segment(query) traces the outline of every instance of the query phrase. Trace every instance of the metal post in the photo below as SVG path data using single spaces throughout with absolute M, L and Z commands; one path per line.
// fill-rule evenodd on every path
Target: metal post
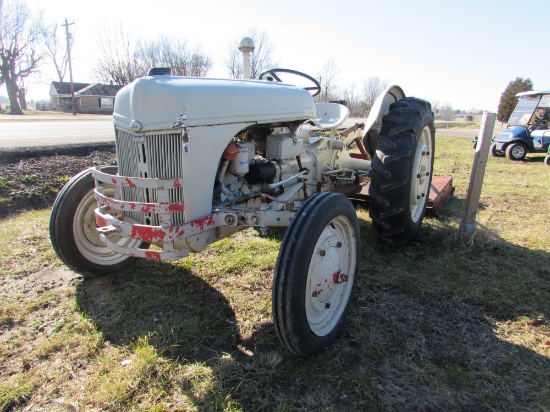
M 70 78 L 70 90 L 71 94 L 72 110 L 73 116 L 76 116 L 76 110 L 74 92 L 74 86 L 72 68 L 71 50 L 70 37 L 71 35 L 68 30 L 69 25 L 75 24 L 73 23 L 69 23 L 65 17 L 65 24 L 61 26 L 65 26 L 66 32 L 67 49 L 68 55 L 69 70 Z
M 468 190 L 465 203 L 465 209 L 463 217 L 460 223 L 460 233 L 472 233 L 475 229 L 475 223 L 480 197 L 483 180 L 492 136 L 496 119 L 496 113 L 484 112 L 480 129 L 480 136 L 477 143 Z

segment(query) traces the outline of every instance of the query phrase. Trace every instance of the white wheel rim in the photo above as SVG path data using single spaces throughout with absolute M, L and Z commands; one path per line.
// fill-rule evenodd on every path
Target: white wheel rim
M 525 151 L 523 147 L 524 146 L 517 145 L 519 146 L 515 146 L 512 150 L 512 156 L 515 158 L 520 158 L 524 155 Z
M 128 259 L 128 256 L 117 253 L 111 250 L 102 242 L 96 229 L 97 228 L 94 211 L 97 206 L 95 198 L 91 190 L 82 200 L 78 206 L 74 217 L 73 228 L 73 234 L 78 250 L 86 259 L 95 264 L 102 265 L 115 265 Z M 140 242 L 136 240 L 128 238 L 124 238 L 115 234 L 112 234 L 107 237 L 117 244 L 129 247 L 136 247 Z M 109 195 L 109 190 L 106 190 L 106 195 Z
M 411 218 L 413 222 L 417 222 L 421 217 L 426 203 L 428 199 L 430 187 L 429 183 L 432 166 L 432 156 L 431 152 L 432 144 L 432 134 L 429 128 L 425 127 L 420 135 L 416 150 L 412 172 L 410 198 L 410 208 Z
M 323 230 L 315 245 L 308 272 L 305 301 L 305 308 L 307 320 L 311 331 L 318 336 L 326 336 L 337 326 L 346 309 L 352 290 L 357 258 L 355 233 L 352 223 L 344 216 L 336 216 Z

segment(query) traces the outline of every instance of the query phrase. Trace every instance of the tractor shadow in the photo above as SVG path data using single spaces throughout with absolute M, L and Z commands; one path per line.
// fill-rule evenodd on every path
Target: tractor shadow
M 146 338 L 160 353 L 173 359 L 186 359 L 199 362 L 212 358 L 212 353 L 232 352 L 240 340 L 235 314 L 226 298 L 216 289 L 187 269 L 168 263 L 138 260 L 134 265 L 120 273 L 95 279 L 85 279 L 77 288 L 77 302 L 81 311 L 94 322 L 110 344 L 125 346 L 133 344 L 139 339 Z
M 304 360 L 283 349 L 270 322 L 259 324 L 245 334 L 241 333 L 239 308 L 231 306 L 225 291 L 216 289 L 198 266 L 186 269 L 174 264 L 141 260 L 120 274 L 82 282 L 77 291 L 78 305 L 113 345 L 128 346 L 144 336 L 162 354 L 181 364 L 200 362 L 210 366 L 216 383 L 216 391 L 236 401 L 243 410 L 339 410 L 490 410 L 548 408 L 548 382 L 550 378 L 550 358 L 539 348 L 550 335 L 550 254 L 525 248 L 506 242 L 487 228 L 479 227 L 474 236 L 461 237 L 446 217 L 428 218 L 416 241 L 400 246 L 387 245 L 377 241 L 366 213 L 360 212 L 362 259 L 356 290 L 344 328 L 336 342 L 319 355 Z M 261 292 L 270 296 L 270 279 L 266 279 Z M 276 231 L 270 235 L 282 241 L 285 231 Z M 210 397 L 197 402 L 197 407 L 207 407 Z M 240 274 L 227 274 L 229 283 Z

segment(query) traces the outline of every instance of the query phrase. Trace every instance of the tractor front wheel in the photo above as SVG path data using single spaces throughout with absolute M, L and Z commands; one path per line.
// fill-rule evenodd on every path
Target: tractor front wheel
M 377 141 L 376 154 L 372 162 L 371 180 L 369 192 L 371 198 L 370 215 L 374 229 L 379 238 L 390 243 L 404 243 L 417 236 L 425 213 L 431 186 L 433 168 L 435 131 L 433 114 L 429 102 L 414 98 L 404 98 L 392 104 L 388 113 L 383 119 L 381 131 Z
M 94 277 L 119 271 L 129 266 L 135 258 L 114 252 L 103 244 L 96 229 L 94 210 L 97 206 L 93 191 L 95 183 L 90 168 L 73 177 L 64 187 L 55 200 L 50 217 L 50 236 L 52 245 L 59 258 L 72 270 L 86 277 Z M 146 245 L 139 241 L 112 234 L 108 237 L 116 243 L 130 247 L 142 247 Z M 114 187 L 105 187 L 106 196 L 112 196 L 114 192 Z M 105 169 L 108 173 L 116 173 L 117 167 Z
M 355 288 L 360 252 L 360 237 L 358 221 L 355 210 L 350 200 L 341 194 L 324 192 L 308 198 L 287 230 L 282 243 L 276 266 L 272 294 L 273 316 L 276 332 L 283 345 L 293 353 L 303 356 L 319 353 L 336 339 L 343 326 L 350 304 L 350 299 Z
M 527 147 L 522 143 L 512 143 L 506 147 L 506 155 L 508 159 L 516 161 L 517 160 L 523 160 L 525 157 L 527 153 Z
M 550 155 L 546 156 L 544 161 L 545 165 L 550 166 Z

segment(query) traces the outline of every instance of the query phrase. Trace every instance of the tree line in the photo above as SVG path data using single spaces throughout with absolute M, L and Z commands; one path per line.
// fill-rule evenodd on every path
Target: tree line
M 77 45 L 74 34 L 63 28 L 61 22 L 45 22 L 41 13 L 32 13 L 24 0 L 0 0 L 0 86 L 5 85 L 8 94 L 11 114 L 23 114 L 22 109 L 26 109 L 26 93 L 29 78 L 38 74 L 41 68 L 49 62 L 55 69 L 59 81 L 63 82 L 67 73 L 70 48 Z M 198 46 L 191 45 L 185 39 L 160 35 L 152 39 L 141 39 L 120 25 L 116 27 L 106 28 L 97 37 L 100 52 L 92 69 L 93 80 L 103 83 L 125 85 L 147 74 L 152 67 L 171 67 L 173 75 L 186 76 L 207 76 L 213 65 L 212 59 Z M 372 77 L 362 81 L 341 86 L 339 67 L 333 59 L 328 59 L 316 75 L 321 85 L 321 93 L 316 97 L 316 101 L 345 101 L 350 110 L 352 116 L 367 116 L 377 96 L 388 86 L 388 82 L 378 77 Z M 255 40 L 256 47 L 251 57 L 251 78 L 255 80 L 262 71 L 279 66 L 274 56 L 275 47 L 266 32 L 253 28 L 245 34 Z M 530 79 L 519 78 L 511 82 L 501 96 L 498 112 L 498 120 L 507 121 L 515 105 L 515 94 L 521 91 L 532 90 L 533 85 Z M 228 78 L 242 78 L 242 56 L 236 46 L 241 38 L 234 38 L 228 46 L 224 62 Z M 432 102 L 433 109 L 443 118 L 454 115 L 450 103 L 440 106 L 439 102 Z

